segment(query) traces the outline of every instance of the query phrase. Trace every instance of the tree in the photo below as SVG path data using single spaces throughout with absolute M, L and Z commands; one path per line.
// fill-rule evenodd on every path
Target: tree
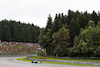
M 95 22 L 91 20 L 88 22 L 88 27 L 91 26 L 91 27 L 95 27 Z
M 53 51 L 52 38 L 52 33 L 51 29 L 48 29 L 47 33 L 43 36 L 43 38 L 45 42 L 46 50 L 48 55 L 53 55 L 52 51 Z
M 60 13 L 58 16 L 56 13 L 56 16 L 54 20 L 53 27 L 53 32 L 58 32 L 59 28 L 60 30 L 61 24 L 60 25 L 61 22 L 61 18 Z
M 88 24 L 87 28 L 83 29 L 80 33 L 78 37 L 76 36 L 75 35 L 74 42 L 74 46 L 70 49 L 69 56 L 82 57 L 88 57 L 95 56 L 99 56 L 99 47 L 97 46 L 100 46 L 100 28 L 97 26 L 99 26 L 98 24 L 95 28 L 95 22 L 90 20 L 88 23 Z M 99 22 L 98 23 L 99 25 Z
M 18 36 L 19 33 L 18 28 L 16 24 L 15 23 L 12 27 L 14 28 L 12 28 L 13 30 L 12 35 L 13 33 L 13 41 L 18 42 L 19 38 L 19 34 Z
M 98 21 L 98 17 L 96 12 L 94 10 L 91 15 L 93 22 L 94 20 L 96 25 Z
M 2 40 L 2 27 L 0 23 L 0 40 Z
M 49 15 L 47 22 L 46 30 L 47 32 L 47 30 L 52 28 L 52 18 L 50 14 Z
M 75 34 L 78 35 L 79 35 L 80 29 L 80 23 L 79 18 L 77 18 L 75 24 Z
M 69 30 L 70 28 L 70 32 L 71 42 L 71 44 L 74 40 L 75 35 L 79 35 L 80 29 L 79 19 L 77 17 L 76 22 L 74 18 L 73 18 L 70 23 Z
M 11 32 L 9 26 L 8 25 L 4 25 L 3 28 L 3 40 L 6 41 L 11 41 L 12 40 L 11 36 Z
M 76 48 L 77 46 L 78 44 L 79 46 L 79 37 L 78 39 L 77 34 L 74 38 L 74 46 L 72 47 Z
M 32 42 L 32 34 L 30 26 L 28 26 L 27 29 L 27 40 L 28 42 Z
M 97 25 L 100 29 L 100 21 L 98 21 Z
M 23 27 L 21 30 L 23 32 L 20 34 L 24 35 L 22 37 L 22 41 L 25 42 L 27 42 L 27 35 L 26 31 L 27 33 L 26 28 Z
M 74 38 L 76 34 L 76 33 L 75 29 L 76 31 L 75 27 L 76 27 L 75 19 L 73 18 L 70 23 L 69 27 L 70 33 L 70 43 L 73 45 Z
M 58 56 L 67 56 L 68 54 L 69 41 L 70 37 L 69 34 L 69 30 L 64 28 L 65 27 L 61 28 L 58 32 L 53 34 L 52 36 L 53 40 L 53 44 L 55 47 L 54 51 L 55 53 L 53 54 L 57 54 L 56 53 L 60 55 Z M 58 49 L 59 49 L 63 50 L 59 52 Z
M 39 40 L 39 44 L 44 48 L 46 48 L 45 45 L 44 41 L 45 43 L 45 41 L 43 37 L 44 37 L 45 33 L 45 29 L 43 27 L 40 31 L 40 34 L 38 38 Z
M 99 57 L 100 57 L 100 46 L 93 52 L 94 54 L 94 56 Z
M 69 25 L 74 15 L 74 12 L 70 10 L 68 10 L 68 17 L 67 15 L 68 19 L 68 24 L 66 25 Z
M 81 45 L 81 55 L 85 56 L 83 57 L 88 57 L 88 53 L 90 52 L 88 47 L 87 43 L 83 41 L 80 45 Z
M 93 27 L 89 26 L 89 27 L 81 32 L 79 36 L 80 36 L 80 40 L 84 40 L 78 44 L 82 46 L 80 47 L 81 49 L 81 54 L 86 57 L 94 56 L 93 55 L 93 53 L 97 48 L 100 42 L 100 34 L 99 36 L 100 32 L 100 29 L 97 27 Z
M 74 37 L 74 45 L 71 49 L 70 47 L 69 56 L 73 56 L 72 57 L 74 56 L 77 57 L 80 53 L 79 43 L 79 39 L 77 35 Z
M 16 22 L 18 21 L 9 20 L 9 21 L 5 19 L 5 20 L 0 21 L 0 39 L 3 41 L 10 41 L 23 42 L 32 42 L 36 41 L 34 42 L 38 42 L 38 37 L 40 32 L 40 28 L 38 26 L 34 26 L 34 29 L 33 29 L 32 25 L 23 23 L 19 22 L 21 21 Z M 33 36 L 34 36 L 36 37 L 33 38 Z M 34 32 L 34 33 L 33 35 L 33 30 Z M 34 39 L 34 41 L 32 40 Z

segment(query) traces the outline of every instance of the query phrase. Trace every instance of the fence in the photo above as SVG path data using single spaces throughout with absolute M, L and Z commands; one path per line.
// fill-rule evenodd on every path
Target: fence
M 70 59 L 87 59 L 90 60 L 88 59 L 93 60 L 100 60 L 100 57 L 67 57 Z

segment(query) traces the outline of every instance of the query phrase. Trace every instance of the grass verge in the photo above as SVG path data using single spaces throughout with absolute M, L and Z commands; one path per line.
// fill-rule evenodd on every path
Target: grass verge
M 57 62 L 53 62 L 43 61 L 39 61 L 43 63 L 47 63 L 58 64 L 64 64 L 71 65 L 75 65 L 88 66 L 99 66 L 97 65 L 84 64 L 80 64 L 72 63 L 67 63 Z M 20 58 L 16 60 L 25 61 L 31 61 L 33 60 L 28 60 L 25 58 Z
M 58 57 L 58 58 L 50 56 L 46 57 L 40 56 L 35 56 L 31 58 L 45 59 L 49 59 L 58 60 L 66 60 L 79 61 L 85 61 L 96 62 L 100 62 L 100 60 L 94 60 L 86 59 L 82 59 L 72 58 L 62 57 Z

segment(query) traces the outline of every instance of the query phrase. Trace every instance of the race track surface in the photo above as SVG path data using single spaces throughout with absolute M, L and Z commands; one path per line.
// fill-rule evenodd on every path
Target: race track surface
M 46 64 L 46 63 L 42 63 L 42 64 L 35 64 L 36 63 L 26 62 L 26 61 L 18 61 L 18 60 L 16 60 L 16 58 L 20 58 L 20 57 L 0 57 L 0 67 L 90 67 L 90 66 L 75 66 L 75 65 L 62 65 L 62 64 Z M 92 67 L 92 66 L 91 67 Z

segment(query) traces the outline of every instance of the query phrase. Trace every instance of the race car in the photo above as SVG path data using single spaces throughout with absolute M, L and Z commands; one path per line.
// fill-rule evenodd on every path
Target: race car
M 36 60 L 34 62 L 33 59 L 31 63 L 42 63 Z

